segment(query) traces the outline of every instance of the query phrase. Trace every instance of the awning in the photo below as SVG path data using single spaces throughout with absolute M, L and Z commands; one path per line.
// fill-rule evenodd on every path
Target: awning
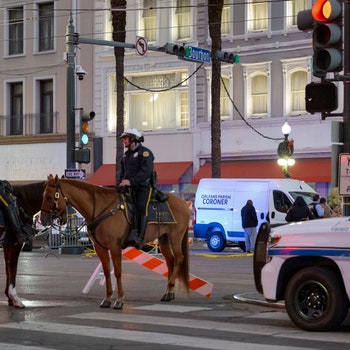
M 192 165 L 192 162 L 164 162 L 162 163 L 155 163 L 154 166 L 157 172 L 158 176 L 158 184 L 161 185 L 169 184 L 170 185 L 175 184 L 179 184 L 181 177 L 185 175 Z M 115 186 L 116 178 L 116 164 L 104 164 L 99 167 L 95 173 L 90 176 L 87 182 L 93 184 L 100 186 Z
M 221 178 L 283 178 L 282 168 L 277 164 L 277 160 L 251 160 L 247 161 L 221 162 Z M 331 182 L 331 158 L 313 158 L 311 159 L 296 159 L 295 166 L 289 167 L 289 171 L 294 179 L 303 180 L 306 182 Z M 192 184 L 198 184 L 201 178 L 211 178 L 212 176 L 211 163 L 207 162 L 197 172 L 192 179 Z

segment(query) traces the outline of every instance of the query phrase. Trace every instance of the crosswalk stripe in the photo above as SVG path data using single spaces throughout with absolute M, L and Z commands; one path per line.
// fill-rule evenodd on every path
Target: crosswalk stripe
M 0 349 L 3 350 L 49 350 L 49 348 L 43 347 L 30 346 L 14 344 L 2 343 L 0 341 Z
M 244 350 L 312 350 L 312 348 L 304 348 L 289 346 L 274 345 L 266 344 L 246 343 L 199 337 L 175 335 L 167 333 L 135 331 L 116 329 L 103 328 L 91 326 L 84 326 L 68 324 L 41 322 L 28 321 L 23 322 L 4 324 L 0 325 L 0 328 L 18 329 L 22 331 L 30 331 L 55 333 L 71 335 L 77 335 L 87 337 L 104 338 L 137 342 L 162 345 L 174 345 L 180 347 L 191 347 L 200 349 L 223 350 L 230 350 L 237 348 Z M 187 321 L 181 325 L 188 327 Z M 118 318 L 122 315 L 119 313 Z M 103 314 L 106 316 L 109 314 Z
M 260 324 L 256 327 L 249 324 L 243 324 L 213 321 L 189 319 L 143 315 L 125 314 L 118 314 L 98 312 L 85 313 L 66 316 L 72 318 L 98 320 L 102 320 L 120 322 L 126 322 L 153 325 L 175 327 L 183 327 L 197 329 L 219 331 L 223 331 L 248 334 L 252 333 L 256 334 L 276 337 L 281 338 L 289 338 L 307 340 L 339 342 L 343 344 L 350 343 L 350 335 L 348 332 L 344 333 L 305 332 L 297 328 L 292 327 L 288 328 L 284 326 L 281 327 L 268 324 L 264 325 Z M 274 319 L 289 320 L 288 316 L 282 312 L 276 312 Z M 257 317 L 260 318 L 258 313 Z
M 204 307 L 189 306 L 162 304 L 151 304 L 153 305 L 148 305 L 136 307 L 133 307 L 133 309 L 138 310 L 159 311 L 168 312 L 180 313 L 184 313 L 196 311 L 212 310 L 212 308 Z

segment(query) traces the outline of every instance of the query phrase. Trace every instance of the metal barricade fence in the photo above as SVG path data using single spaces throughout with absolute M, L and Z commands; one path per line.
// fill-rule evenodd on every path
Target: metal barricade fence
M 57 249 L 59 253 L 74 254 L 83 254 L 85 246 L 91 246 L 91 242 L 88 236 L 84 218 L 74 217 L 69 217 L 65 226 L 57 227 L 51 227 L 49 232 L 48 243 L 50 250 Z

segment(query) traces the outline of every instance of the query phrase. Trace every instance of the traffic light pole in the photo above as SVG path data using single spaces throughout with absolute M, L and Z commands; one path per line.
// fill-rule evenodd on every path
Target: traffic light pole
M 68 22 L 66 36 L 67 61 L 66 82 L 66 120 L 67 134 L 66 165 L 67 169 L 74 169 L 75 167 L 74 157 L 75 139 L 75 55 L 74 34 L 74 30 L 72 14 L 71 14 Z
M 346 153 L 350 153 L 350 79 L 348 78 L 350 75 L 350 42 L 349 44 L 350 36 L 350 0 L 344 0 L 344 40 L 344 49 L 343 53 L 344 65 L 343 63 L 344 71 L 344 98 L 343 121 L 344 130 L 343 133 L 343 143 L 344 141 L 343 152 Z M 343 216 L 350 216 L 350 197 L 343 197 Z

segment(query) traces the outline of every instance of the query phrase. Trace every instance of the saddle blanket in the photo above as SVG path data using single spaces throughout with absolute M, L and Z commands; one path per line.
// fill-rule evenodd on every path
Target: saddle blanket
M 148 214 L 147 216 L 149 225 L 150 224 L 173 224 L 177 223 L 175 219 L 171 209 L 167 201 L 166 202 L 152 201 L 151 201 L 148 206 Z

